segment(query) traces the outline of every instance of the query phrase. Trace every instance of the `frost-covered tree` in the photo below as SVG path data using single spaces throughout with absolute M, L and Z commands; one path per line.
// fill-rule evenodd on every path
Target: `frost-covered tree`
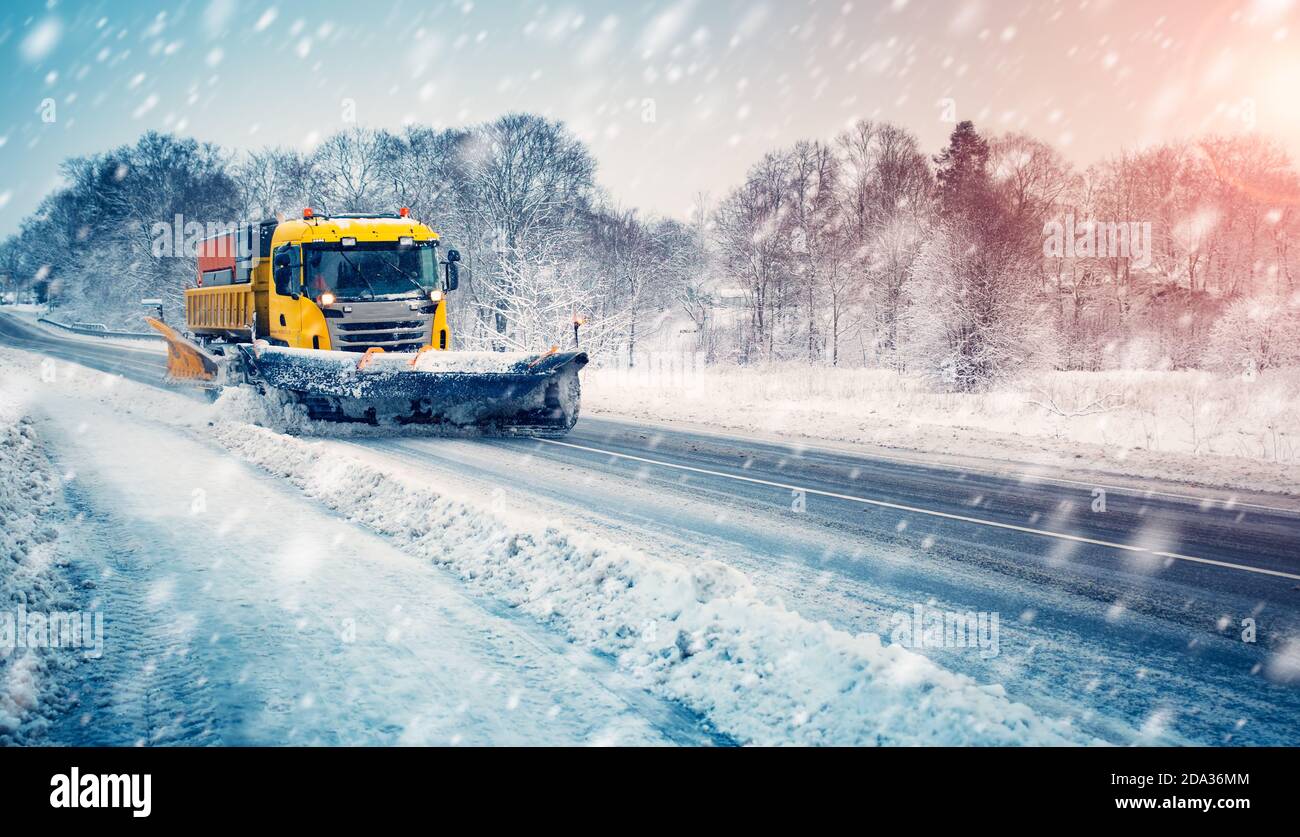
M 872 349 L 868 361 L 897 366 L 898 328 L 904 302 L 903 290 L 912 262 L 932 222 L 934 182 L 928 163 L 914 135 L 892 124 L 860 121 L 836 140 L 842 159 L 840 185 L 844 233 L 850 256 L 850 270 L 841 290 L 832 295 L 833 316 L 849 316 L 844 331 L 851 331 L 858 311 L 869 312 Z
M 215 146 L 149 131 L 135 143 L 102 154 L 66 160 L 62 170 L 66 186 L 44 198 L 36 213 L 24 221 L 15 243 L 20 251 L 17 260 L 30 283 L 44 287 L 54 303 L 71 309 L 72 315 L 112 324 L 138 323 L 140 298 L 158 296 L 169 301 L 173 317 L 179 309 L 182 288 L 193 279 L 193 263 L 173 248 L 162 256 L 155 252 L 156 223 L 172 226 L 179 215 L 185 224 L 226 223 L 238 216 L 238 189 L 226 169 L 225 158 Z
M 1300 298 L 1273 294 L 1239 299 L 1229 305 L 1211 329 L 1203 357 L 1204 366 L 1231 374 L 1300 365 Z
M 945 221 L 921 248 L 906 286 L 906 307 L 901 320 L 902 352 L 907 369 L 939 388 L 962 392 L 982 391 L 1028 372 L 1052 366 L 1056 359 L 1055 333 L 1047 302 L 1037 291 L 1034 261 L 1004 250 L 991 249 L 985 233 L 967 218 Z
M 786 156 L 773 153 L 765 156 L 747 175 L 746 182 L 723 201 L 716 212 L 717 245 L 721 262 L 726 274 L 738 282 L 745 294 L 748 322 L 738 351 L 741 362 L 774 358 L 777 354 L 777 329 L 789 301 L 791 253 L 788 239 L 783 236 L 792 202 Z
M 615 323 L 623 325 L 620 338 L 628 366 L 635 366 L 639 344 L 658 332 L 674 308 L 681 288 L 696 257 L 691 251 L 693 242 L 684 225 L 670 221 L 644 222 L 634 210 L 598 208 L 588 221 L 590 239 L 587 246 L 591 268 L 602 278 L 600 294 L 584 302 L 577 314 L 581 316 L 598 315 L 590 330 L 593 341 L 602 320 L 606 323 L 601 330 L 608 332 Z
M 258 220 L 268 218 L 289 216 L 313 204 L 320 194 L 320 175 L 311 157 L 295 150 L 281 147 L 250 150 L 236 162 L 232 174 L 239 187 L 243 218 Z
M 467 243 L 476 257 L 472 263 L 475 301 L 482 338 L 498 349 L 520 342 L 517 324 L 534 314 L 522 307 L 524 298 L 513 285 L 524 277 L 559 279 L 571 275 L 571 264 L 583 241 L 582 221 L 586 216 L 594 184 L 595 163 L 586 147 L 559 122 L 528 114 L 509 114 L 476 130 L 464 149 L 465 186 L 458 205 L 474 231 L 475 240 Z M 571 292 L 561 281 L 555 291 L 561 297 Z
M 1031 369 L 1055 363 L 1053 323 L 1039 288 L 1037 238 L 1027 234 L 1021 219 L 999 195 L 988 168 L 989 148 L 970 123 L 961 123 L 953 133 L 949 146 L 937 157 L 941 220 L 913 262 L 905 292 L 907 304 L 902 320 L 902 351 L 908 368 L 939 387 L 964 392 L 986 389 Z
M 412 125 L 397 134 L 381 131 L 377 136 L 378 172 L 383 184 L 384 199 L 393 206 L 409 208 L 413 216 L 436 228 L 443 237 L 458 242 L 469 238 L 468 226 L 463 216 L 461 201 L 466 199 L 464 153 L 471 134 L 464 130 L 435 130 L 429 127 Z
M 674 273 L 676 302 L 692 323 L 695 337 L 695 350 L 703 353 L 708 362 L 716 362 L 720 336 L 716 324 L 717 295 L 719 278 L 718 261 L 715 245 L 714 215 L 710 207 L 710 196 L 706 193 L 697 193 L 688 223 L 678 229 L 679 239 L 672 249 L 669 267 Z
M 829 145 L 818 142 L 799 142 L 788 153 L 790 210 L 784 217 L 784 234 L 789 242 L 791 273 L 796 282 L 795 292 L 801 320 L 800 336 L 809 364 L 822 360 L 829 343 L 834 342 L 837 352 L 840 324 L 839 311 L 832 305 L 832 334 L 829 339 L 822 333 L 821 320 L 833 289 L 842 301 L 844 286 L 842 282 L 848 263 L 847 241 L 842 228 L 842 214 L 838 191 L 839 161 Z

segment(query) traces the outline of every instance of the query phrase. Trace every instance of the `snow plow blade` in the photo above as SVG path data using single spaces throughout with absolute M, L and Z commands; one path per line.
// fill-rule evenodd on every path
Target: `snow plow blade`
M 362 422 L 373 425 L 426 425 L 504 435 L 563 436 L 577 421 L 580 396 L 578 372 L 589 360 L 584 352 L 552 352 L 536 355 L 509 353 L 427 351 L 420 353 L 364 353 L 295 349 L 257 344 L 239 347 L 249 379 L 280 390 L 306 409 L 308 418 L 321 421 Z
M 217 388 L 222 384 L 221 361 L 197 344 L 187 339 L 171 327 L 154 318 L 146 317 L 146 322 L 163 336 L 166 341 L 168 354 L 167 375 L 169 382 L 200 386 L 206 388 Z

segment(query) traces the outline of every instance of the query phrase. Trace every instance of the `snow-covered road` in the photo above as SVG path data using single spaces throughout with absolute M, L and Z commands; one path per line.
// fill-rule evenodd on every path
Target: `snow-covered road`
M 104 405 L 64 396 L 40 399 L 41 428 L 71 475 L 66 494 L 81 519 L 74 528 L 77 573 L 93 581 L 108 627 L 104 657 L 80 665 L 79 705 L 52 734 L 54 740 L 80 744 L 182 743 L 465 744 L 640 744 L 702 741 L 697 719 L 630 686 L 604 661 L 564 643 L 497 605 L 468 595 L 443 569 L 405 556 L 385 539 L 318 509 L 293 488 L 163 424 L 124 417 Z
M 52 715 L 51 740 L 78 743 L 456 742 L 968 744 L 1088 743 L 1092 736 L 1007 698 L 1001 687 L 954 674 L 905 648 L 810 621 L 757 594 L 747 577 L 719 563 L 642 551 L 547 520 L 482 503 L 457 484 L 343 455 L 326 443 L 290 437 L 228 417 L 243 407 L 238 396 L 210 405 L 79 367 L 0 349 L 4 394 L 31 417 L 63 479 L 63 512 L 38 512 L 59 526 L 66 571 L 91 596 L 79 606 L 105 615 L 104 657 L 82 661 L 60 685 L 69 698 L 27 708 Z M 14 665 L 0 666 L 0 688 L 8 688 Z
M 1295 512 L 1245 497 L 1206 500 L 1112 484 L 1107 515 L 1084 515 L 1090 487 L 1040 474 L 1029 478 L 828 450 L 585 418 L 566 443 L 402 438 L 301 440 L 218 418 L 250 407 L 236 398 L 215 408 L 123 381 L 101 394 L 88 372 L 78 385 L 38 390 L 53 449 L 78 475 L 65 493 L 85 518 L 72 532 L 96 566 L 117 567 L 96 588 L 105 600 L 126 601 L 140 641 L 132 659 L 94 663 L 83 704 L 120 718 L 113 739 L 245 742 L 484 741 L 565 741 L 819 743 L 1053 742 L 1297 743 Z M 888 640 L 897 615 L 919 609 L 1000 615 L 997 648 L 906 648 Z M 109 366 L 122 358 L 59 344 L 50 353 Z M 68 715 L 58 732 L 89 743 L 97 739 Z M 1229 566 L 1162 557 L 1161 552 L 1221 557 Z M 1260 627 L 1255 643 L 1240 638 L 1246 618 Z M 792 499 L 790 480 L 813 493 Z

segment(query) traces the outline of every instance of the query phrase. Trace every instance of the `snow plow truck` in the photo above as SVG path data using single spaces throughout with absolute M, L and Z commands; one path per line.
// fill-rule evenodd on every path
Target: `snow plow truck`
M 439 235 L 404 209 L 394 214 L 353 214 L 326 216 L 305 208 L 300 218 L 245 223 L 198 243 L 196 287 L 185 289 L 185 331 L 173 328 L 158 318 L 145 318 L 168 342 L 168 382 L 200 387 L 215 395 L 225 386 L 252 385 L 265 395 L 275 391 L 317 421 L 358 422 L 382 426 L 424 425 L 502 435 L 563 436 L 577 421 L 580 396 L 578 372 L 588 361 L 584 352 L 551 350 L 539 354 L 455 351 L 447 314 L 448 297 L 458 288 L 460 254 L 452 248 L 441 253 Z

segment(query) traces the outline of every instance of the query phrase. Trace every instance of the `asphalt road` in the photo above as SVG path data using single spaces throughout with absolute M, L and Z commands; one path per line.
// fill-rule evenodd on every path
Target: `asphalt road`
M 76 363 L 143 383 L 154 385 L 160 384 L 166 368 L 166 354 L 145 348 L 134 348 L 120 343 L 96 342 L 96 338 L 70 334 L 65 337 L 55 334 L 49 330 L 0 311 L 0 344 L 39 353 L 45 356 Z
M 1300 636 L 1300 513 L 1294 499 L 1029 469 L 1003 463 L 954 464 L 916 455 L 809 443 L 741 438 L 716 432 L 585 416 L 564 440 L 365 439 L 338 444 L 429 469 L 429 473 L 505 490 L 524 505 L 624 537 L 642 548 L 716 558 L 745 569 L 763 587 L 803 613 L 845 628 L 889 633 L 891 616 L 922 606 L 1001 613 L 1002 649 L 997 657 L 927 650 L 944 665 L 1005 685 L 1013 695 L 1047 711 L 1068 712 L 1103 737 L 1120 740 L 1163 733 L 1186 742 L 1300 744 L 1300 685 L 1289 662 Z M 158 353 L 67 339 L 0 315 L 0 342 L 157 384 L 165 359 Z

